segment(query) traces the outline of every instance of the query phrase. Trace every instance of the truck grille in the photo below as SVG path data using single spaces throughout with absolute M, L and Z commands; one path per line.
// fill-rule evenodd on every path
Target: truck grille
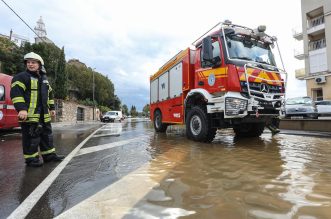
M 282 90 L 283 89 L 282 86 L 272 85 L 268 84 L 264 84 L 268 92 L 264 92 L 270 94 L 281 94 L 279 95 L 273 95 L 273 99 L 279 99 L 281 98 Z M 258 97 L 263 98 L 264 98 L 264 96 L 261 92 L 261 84 L 263 83 L 249 82 L 249 86 L 251 94 Z M 245 81 L 241 81 L 241 84 L 242 92 L 248 94 L 247 82 Z

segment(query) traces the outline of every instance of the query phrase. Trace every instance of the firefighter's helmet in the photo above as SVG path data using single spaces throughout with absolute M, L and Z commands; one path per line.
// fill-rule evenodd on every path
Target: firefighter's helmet
M 33 52 L 29 52 L 31 53 L 27 53 L 24 57 L 24 62 L 25 62 L 29 59 L 33 59 L 39 61 L 42 67 L 44 64 L 44 62 L 40 55 L 37 54 Z

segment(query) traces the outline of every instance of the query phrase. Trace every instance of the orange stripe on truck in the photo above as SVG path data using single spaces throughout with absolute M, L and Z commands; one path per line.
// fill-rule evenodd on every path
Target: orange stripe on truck
M 255 77 L 249 77 L 249 82 L 254 82 L 259 83 L 263 82 L 268 84 L 281 86 L 283 84 L 280 82 L 274 82 L 269 80 L 281 80 L 280 74 L 275 72 L 269 72 L 257 69 L 249 68 L 247 68 L 247 74 Z M 242 67 L 240 67 L 236 69 L 238 69 L 238 73 L 240 78 L 240 81 L 246 81 L 245 74 L 245 69 Z

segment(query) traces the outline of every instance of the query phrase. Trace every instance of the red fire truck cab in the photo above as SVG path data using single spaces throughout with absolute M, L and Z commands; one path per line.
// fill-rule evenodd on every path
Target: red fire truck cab
M 180 52 L 160 68 L 155 74 L 150 77 L 150 116 L 156 132 L 165 132 L 168 125 L 179 124 L 185 124 L 187 137 L 196 141 L 209 142 L 213 140 L 217 129 L 224 128 L 233 128 L 236 135 L 245 137 L 260 136 L 265 128 L 273 119 L 278 118 L 285 94 L 287 75 L 285 71 L 276 66 L 274 55 L 272 51 L 274 47 L 278 48 L 276 38 L 265 34 L 265 26 L 260 26 L 256 29 L 235 25 L 227 21 L 219 23 L 193 43 L 194 48 L 189 48 Z
M 11 100 L 10 95 L 11 84 L 12 76 L 7 75 L 2 73 L 0 73 L 0 129 L 10 129 L 15 127 L 19 127 L 17 113 Z

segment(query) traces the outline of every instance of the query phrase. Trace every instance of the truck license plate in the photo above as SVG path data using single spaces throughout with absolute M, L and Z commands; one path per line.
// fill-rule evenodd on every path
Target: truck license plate
M 291 119 L 303 119 L 303 116 L 291 116 Z

